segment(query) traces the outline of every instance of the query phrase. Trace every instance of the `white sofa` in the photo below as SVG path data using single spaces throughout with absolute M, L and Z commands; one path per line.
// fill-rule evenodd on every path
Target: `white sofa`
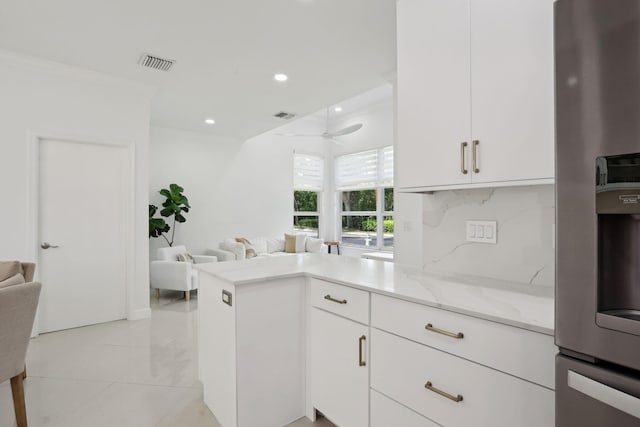
M 186 300 L 190 300 L 190 291 L 197 288 L 197 270 L 193 268 L 191 262 L 178 261 L 178 256 L 187 253 L 186 246 L 162 247 L 157 250 L 157 260 L 150 262 L 150 277 L 151 287 L 156 289 L 156 298 L 158 298 L 160 289 L 184 291 Z M 202 255 L 192 255 L 195 264 L 199 264 L 213 262 L 217 261 L 216 256 Z
M 285 242 L 284 238 L 249 237 L 245 238 L 251 243 L 250 247 L 254 249 L 257 256 L 251 259 L 285 256 L 294 254 L 285 252 Z M 228 238 L 218 244 L 218 248 L 207 249 L 206 253 L 217 257 L 218 261 L 231 261 L 247 259 L 246 251 L 247 247 L 242 243 L 238 242 L 233 238 Z M 327 247 L 322 239 L 311 238 L 303 235 L 297 235 L 296 249 L 296 253 L 306 253 L 304 252 L 318 253 L 327 252 Z

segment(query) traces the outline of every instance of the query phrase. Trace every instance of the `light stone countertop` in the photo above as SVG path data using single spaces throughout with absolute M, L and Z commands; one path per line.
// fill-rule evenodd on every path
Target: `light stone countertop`
M 550 335 L 554 335 L 554 291 L 553 287 L 516 283 L 464 275 L 429 272 L 388 262 L 324 254 L 298 254 L 278 257 L 204 264 L 195 266 L 202 272 L 210 274 L 235 286 L 293 277 L 308 276 L 410 301 Z

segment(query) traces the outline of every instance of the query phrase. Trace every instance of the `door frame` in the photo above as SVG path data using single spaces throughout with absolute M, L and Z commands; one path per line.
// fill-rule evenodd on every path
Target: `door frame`
M 125 184 L 126 192 L 124 199 L 125 269 L 125 314 L 130 318 L 133 305 L 134 289 L 135 222 L 135 144 L 131 141 L 114 140 L 94 135 L 83 135 L 54 131 L 45 131 L 27 130 L 27 139 L 28 160 L 27 167 L 27 229 L 26 244 L 28 258 L 34 260 L 36 265 L 41 265 L 39 248 L 40 244 L 40 224 L 39 220 L 40 210 L 40 147 L 43 140 L 57 140 L 70 143 L 96 145 L 124 149 L 125 162 L 122 179 Z M 39 316 L 37 312 L 32 335 L 37 336 L 40 331 Z M 39 280 L 39 269 L 36 268 L 34 280 Z

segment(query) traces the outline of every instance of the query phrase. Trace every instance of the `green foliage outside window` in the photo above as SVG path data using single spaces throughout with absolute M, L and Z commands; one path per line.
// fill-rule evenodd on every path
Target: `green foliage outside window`
M 318 192 L 312 191 L 294 191 L 294 212 L 317 212 L 318 208 Z

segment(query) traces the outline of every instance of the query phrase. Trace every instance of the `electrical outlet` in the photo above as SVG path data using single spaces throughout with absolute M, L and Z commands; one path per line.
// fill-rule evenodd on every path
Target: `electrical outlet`
M 466 221 L 466 240 L 472 242 L 493 244 L 497 243 L 497 221 Z

